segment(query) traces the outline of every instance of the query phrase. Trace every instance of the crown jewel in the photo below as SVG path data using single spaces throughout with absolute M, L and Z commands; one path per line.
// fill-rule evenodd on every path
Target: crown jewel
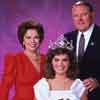
M 68 41 L 68 40 L 64 38 L 64 35 L 60 35 L 54 43 L 51 39 L 49 42 L 49 44 L 48 48 L 51 49 L 61 48 L 65 48 L 69 50 L 73 50 L 73 41 L 71 40 L 72 41 Z

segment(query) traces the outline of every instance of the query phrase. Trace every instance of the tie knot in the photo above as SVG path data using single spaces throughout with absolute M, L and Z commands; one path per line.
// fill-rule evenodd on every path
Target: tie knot
M 84 34 L 82 33 L 81 32 L 80 41 L 83 41 L 84 43 L 85 39 Z
M 81 33 L 81 37 L 84 37 L 84 35 L 85 34 Z

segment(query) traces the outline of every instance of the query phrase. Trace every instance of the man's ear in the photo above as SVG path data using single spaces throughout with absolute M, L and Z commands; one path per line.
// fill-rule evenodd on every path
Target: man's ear
M 93 19 L 95 18 L 96 14 L 94 11 L 93 11 L 91 15 Z

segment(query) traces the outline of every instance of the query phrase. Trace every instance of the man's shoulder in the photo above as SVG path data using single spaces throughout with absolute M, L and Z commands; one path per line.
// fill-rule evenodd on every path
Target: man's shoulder
M 67 38 L 75 37 L 77 35 L 77 31 L 76 30 L 74 31 L 64 33 L 64 37 Z
M 100 26 L 99 25 L 95 25 L 94 27 L 94 31 L 100 31 Z

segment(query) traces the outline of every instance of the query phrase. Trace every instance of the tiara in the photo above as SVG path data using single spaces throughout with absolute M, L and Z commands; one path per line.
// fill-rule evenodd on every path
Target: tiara
M 49 42 L 49 44 L 48 48 L 51 49 L 61 48 L 65 48 L 69 50 L 73 50 L 73 41 L 71 41 L 73 40 L 69 41 L 66 39 L 65 39 L 64 35 L 60 35 L 54 43 L 51 39 Z

